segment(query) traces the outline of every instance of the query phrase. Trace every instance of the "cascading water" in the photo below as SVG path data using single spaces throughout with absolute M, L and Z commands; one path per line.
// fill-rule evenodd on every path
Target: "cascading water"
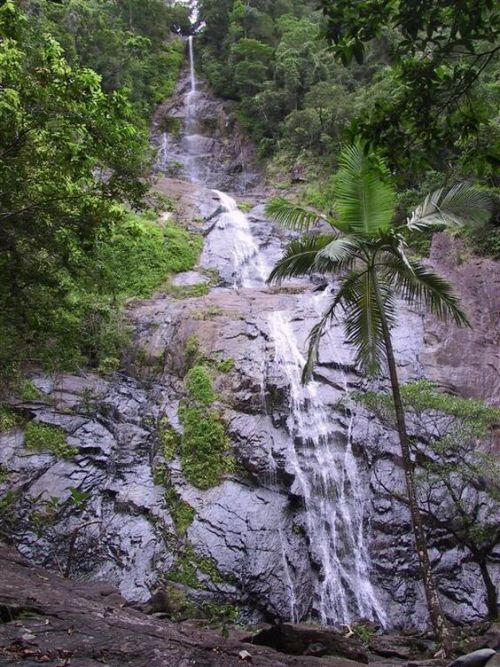
M 190 73 L 190 77 L 191 89 L 190 94 L 193 95 L 196 91 L 196 81 L 194 63 L 194 56 L 193 37 L 189 35 L 188 39 L 189 55 Z
M 321 566 L 321 576 L 318 586 L 316 604 L 322 623 L 342 622 L 347 624 L 353 617 L 363 617 L 384 622 L 384 614 L 377 600 L 369 579 L 367 550 L 365 540 L 364 502 L 357 465 L 352 452 L 351 440 L 352 420 L 348 430 L 347 445 L 332 433 L 332 425 L 320 396 L 318 384 L 314 381 L 305 386 L 301 383 L 301 375 L 305 362 L 292 327 L 290 313 L 276 311 L 269 315 L 270 333 L 274 343 L 276 360 L 286 374 L 290 389 L 289 405 L 290 409 L 289 429 L 290 441 L 288 461 L 295 475 L 297 494 L 303 496 L 306 513 L 307 530 L 313 559 Z
M 219 197 L 223 211 L 219 218 L 216 232 L 223 234 L 225 242 L 230 244 L 234 269 L 233 274 L 234 286 L 250 287 L 261 286 L 265 281 L 269 273 L 259 253 L 259 248 L 252 235 L 248 218 L 239 208 L 235 200 L 227 194 L 214 189 L 215 194 Z
M 192 182 L 199 182 L 198 164 L 198 160 L 200 152 L 200 139 L 196 131 L 197 127 L 196 108 L 197 88 L 194 61 L 194 56 L 193 37 L 189 35 L 188 40 L 189 57 L 190 75 L 190 89 L 186 96 L 186 132 L 184 137 L 186 153 L 186 165 L 188 178 Z
M 356 617 L 369 618 L 384 623 L 385 615 L 378 602 L 369 578 L 369 559 L 366 541 L 365 500 L 360 475 L 352 449 L 352 416 L 345 436 L 341 437 L 329 417 L 318 383 L 312 382 L 304 388 L 300 379 L 305 360 L 298 344 L 292 321 L 292 312 L 277 310 L 269 315 L 269 334 L 274 352 L 274 362 L 280 374 L 284 374 L 289 390 L 289 404 L 290 414 L 287 425 L 289 434 L 288 465 L 295 477 L 295 492 L 304 499 L 306 524 L 312 560 L 321 568 L 313 606 L 323 623 L 347 623 Z M 269 273 L 252 233 L 248 217 L 239 209 L 235 200 L 224 192 L 213 190 L 220 200 L 222 211 L 210 236 L 213 243 L 229 246 L 233 262 L 232 280 L 235 287 L 262 288 Z M 190 37 L 189 45 L 191 89 L 187 96 L 187 113 L 186 128 L 191 180 L 196 180 L 196 80 L 194 68 L 193 43 Z M 282 563 L 292 620 L 300 620 L 301 614 L 297 607 L 296 588 L 301 582 L 295 582 L 287 559 L 285 538 L 282 527 L 278 527 L 282 551 Z M 312 317 L 321 309 L 321 304 L 309 293 L 296 297 L 303 306 L 312 308 Z M 270 452 L 270 479 L 275 483 L 275 467 Z

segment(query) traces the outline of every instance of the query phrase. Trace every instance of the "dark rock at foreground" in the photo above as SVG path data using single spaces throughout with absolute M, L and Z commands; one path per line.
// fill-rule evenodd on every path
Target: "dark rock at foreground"
M 229 667 L 251 663 L 260 667 L 311 666 L 356 667 L 357 663 L 344 660 L 324 661 L 317 658 L 293 657 L 274 653 L 271 649 L 224 639 L 216 633 L 191 626 L 185 627 L 152 617 L 126 606 L 125 600 L 111 587 L 102 583 L 75 582 L 50 573 L 42 568 L 31 565 L 10 548 L 0 545 L 0 561 L 3 567 L 0 582 L 0 667 L 19 665 L 30 667 L 43 664 L 49 667 L 69 666 L 74 667 L 170 667 Z
M 363 663 L 368 663 L 367 653 L 362 644 L 357 638 L 353 637 L 348 638 L 339 631 L 333 628 L 306 624 L 299 624 L 283 623 L 263 630 L 256 635 L 252 639 L 255 644 L 271 647 L 281 652 L 294 655 L 314 655 L 319 656 L 332 655 Z

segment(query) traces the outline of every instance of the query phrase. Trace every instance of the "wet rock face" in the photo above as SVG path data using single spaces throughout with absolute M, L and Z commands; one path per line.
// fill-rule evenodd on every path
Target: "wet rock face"
M 147 600 L 156 577 L 152 572 L 152 566 L 166 568 L 172 563 L 172 557 L 161 548 L 163 541 L 153 519 L 160 518 L 168 524 L 170 520 L 162 501 L 161 489 L 154 485 L 151 467 L 148 462 L 153 448 L 151 421 L 153 417 L 144 390 L 130 379 L 117 384 L 89 375 L 81 377 L 66 376 L 49 383 L 45 377 L 33 377 L 33 383 L 43 391 L 43 400 L 22 407 L 37 423 L 58 426 L 66 432 L 68 444 L 78 453 L 72 458 L 60 460 L 51 453 L 38 454 L 24 447 L 24 437 L 19 430 L 1 436 L 0 464 L 9 471 L 8 484 L 11 491 L 18 495 L 11 526 L 20 551 L 37 562 L 72 575 L 84 575 L 115 582 L 124 596 L 130 599 Z
M 444 324 L 429 316 L 425 318 L 425 351 L 422 358 L 426 376 L 441 383 L 461 396 L 484 399 L 494 404 L 500 405 L 500 329 L 498 325 L 500 310 L 500 274 L 497 262 L 486 258 L 467 258 L 467 249 L 462 241 L 440 232 L 434 237 L 430 259 L 434 267 L 452 283 L 460 294 L 462 305 L 468 315 L 471 325 L 471 329 L 458 329 Z
M 157 149 L 157 172 L 172 177 L 176 177 L 201 183 L 209 188 L 216 188 L 236 192 L 242 191 L 258 182 L 259 176 L 254 164 L 255 160 L 254 147 L 225 108 L 222 102 L 212 97 L 205 89 L 204 84 L 199 84 L 196 94 L 190 94 L 189 72 L 179 82 L 175 96 L 165 104 L 159 107 L 153 119 L 152 129 L 153 141 Z
M 289 459 L 290 419 L 287 382 L 276 366 L 274 344 L 270 336 L 269 315 L 278 309 L 294 312 L 294 329 L 301 347 L 318 313 L 303 296 L 304 284 L 292 294 L 269 289 L 213 289 L 207 297 L 182 300 L 161 297 L 135 305 L 129 314 L 137 330 L 136 346 L 146 360 L 157 359 L 146 384 L 122 375 L 106 380 L 92 376 L 34 377 L 34 383 L 44 392 L 44 400 L 22 406 L 38 422 L 60 426 L 66 431 L 68 444 L 79 452 L 74 458 L 59 460 L 54 456 L 25 450 L 21 429 L 0 436 L 0 464 L 9 471 L 8 487 L 18 492 L 14 536 L 21 552 L 35 561 L 75 576 L 112 581 L 128 600 L 146 601 L 169 572 L 174 571 L 184 542 L 178 538 L 171 507 L 165 498 L 165 479 L 194 510 L 194 518 L 185 535 L 198 557 L 214 563 L 218 576 L 198 570 L 198 579 L 209 594 L 243 605 L 247 619 L 287 620 L 317 613 L 315 593 L 321 573 L 320 563 L 310 545 L 303 500 Z M 356 408 L 352 425 L 352 442 L 366 494 L 366 534 L 370 536 L 371 578 L 390 627 L 425 626 L 427 619 L 407 510 L 386 494 L 384 488 L 403 489 L 397 441 L 361 408 Z M 215 374 L 215 390 L 238 465 L 222 484 L 202 492 L 186 482 L 179 459 L 164 461 L 156 427 L 163 417 L 179 430 L 177 407 L 184 394 L 183 376 L 187 372 L 185 346 L 190 336 L 199 340 L 201 357 L 233 361 L 230 372 Z M 316 378 L 333 423 L 337 423 L 339 441 L 346 442 L 347 419 L 338 402 L 345 390 L 365 388 L 366 380 L 355 371 L 352 352 L 344 345 L 341 326 L 337 326 L 320 352 Z M 479 619 L 485 610 L 477 569 L 462 551 L 433 551 L 448 614 L 463 623 Z M 406 311 L 394 339 L 403 377 L 417 377 L 422 372 L 419 360 L 423 349 L 423 321 L 420 314 Z M 166 466 L 167 476 L 156 473 Z

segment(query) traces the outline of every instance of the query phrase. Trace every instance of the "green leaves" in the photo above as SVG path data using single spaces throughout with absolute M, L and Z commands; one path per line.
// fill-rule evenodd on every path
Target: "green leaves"
M 340 230 L 346 233 L 355 233 L 370 236 L 375 236 L 388 230 L 394 214 L 395 198 L 395 193 L 393 189 L 385 180 L 386 172 L 382 163 L 374 158 L 373 154 L 366 153 L 361 144 L 346 147 L 342 152 L 339 161 L 340 168 L 336 177 L 336 210 L 338 214 L 338 218 L 335 223 Z
M 405 300 L 410 303 L 424 306 L 442 320 L 453 319 L 457 326 L 470 326 L 466 314 L 459 308 L 459 299 L 448 282 L 428 268 L 415 261 L 404 261 L 395 254 L 386 256 L 380 270 L 381 274 L 386 278 L 389 285 Z
M 468 320 L 448 282 L 420 263 L 407 257 L 403 237 L 391 224 L 394 213 L 394 191 L 388 183 L 385 164 L 359 145 L 344 149 L 340 162 L 341 166 L 337 177 L 335 206 L 338 216 L 334 223 L 345 235 L 316 236 L 307 235 L 290 243 L 284 257 L 274 268 L 269 278 L 269 282 L 279 282 L 284 279 L 316 273 L 340 275 L 339 288 L 329 307 L 310 335 L 308 358 L 304 371 L 304 381 L 310 379 L 321 339 L 328 324 L 338 311 L 342 311 L 347 342 L 355 348 L 357 364 L 371 374 L 377 373 L 390 345 L 390 329 L 395 325 L 397 313 L 396 300 L 397 295 L 411 304 L 424 306 L 441 319 L 452 318 L 457 326 L 468 326 Z M 461 185 L 429 197 L 413 219 L 430 221 L 445 216 L 455 219 L 465 211 L 469 216 L 482 214 L 485 202 L 483 194 Z M 273 218 L 294 229 L 306 229 L 322 216 L 280 199 L 272 201 L 267 209 Z M 413 221 L 414 229 L 419 229 L 418 223 Z
M 489 194 L 465 183 L 458 183 L 447 191 L 440 189 L 428 195 L 422 204 L 415 209 L 407 221 L 407 227 L 411 230 L 421 230 L 438 225 L 457 226 L 463 225 L 467 221 L 478 224 L 483 223 L 489 219 L 493 206 L 492 198 Z
M 266 214 L 272 219 L 290 229 L 301 230 L 308 230 L 315 222 L 327 220 L 321 214 L 292 203 L 283 198 L 276 198 L 269 201 L 266 206 Z
M 276 265 L 273 269 L 268 279 L 270 283 L 279 283 L 284 279 L 303 276 L 314 272 L 317 268 L 318 255 L 332 240 L 332 236 L 305 236 L 304 238 L 292 241 L 288 246 L 285 255 Z M 323 266 L 327 266 L 328 258 L 325 258 Z M 330 260 L 330 269 L 333 270 L 333 264 Z

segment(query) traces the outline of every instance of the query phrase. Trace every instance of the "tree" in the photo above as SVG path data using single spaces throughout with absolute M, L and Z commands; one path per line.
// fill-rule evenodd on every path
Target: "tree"
M 492 431 L 500 421 L 500 408 L 491 407 L 481 401 L 461 398 L 441 392 L 426 379 L 402 385 L 401 391 L 404 408 L 406 412 L 412 451 L 418 464 L 417 485 L 419 508 L 427 524 L 438 531 L 439 537 L 469 552 L 471 561 L 477 563 L 485 588 L 485 598 L 489 618 L 496 619 L 498 615 L 497 592 L 489 572 L 489 565 L 500 539 L 500 464 L 491 453 L 494 444 Z M 358 394 L 354 397 L 377 415 L 381 422 L 390 428 L 396 429 L 395 415 L 391 396 L 384 393 L 367 392 Z M 378 479 L 380 486 L 393 498 L 406 505 L 409 501 L 395 490 L 388 488 Z
M 133 206 L 139 206 L 148 184 L 140 179 L 147 163 L 144 137 L 134 124 L 130 106 L 123 94 L 106 95 L 102 89 L 99 75 L 88 69 L 69 66 L 58 43 L 49 34 L 39 35 L 12 1 L 8 1 L 0 7 L 0 120 L 0 326 L 1 333 L 0 361 L 16 359 L 22 343 L 36 343 L 44 336 L 50 338 L 51 326 L 58 320 L 60 338 L 65 337 L 74 313 L 68 299 L 76 276 L 80 276 L 91 268 L 97 243 L 122 217 L 117 203 L 126 202 Z
M 419 262 L 407 256 L 401 227 L 420 230 L 439 223 L 457 224 L 463 217 L 482 219 L 488 212 L 489 200 L 481 193 L 465 185 L 457 185 L 448 192 L 439 191 L 429 196 L 404 225 L 392 226 L 395 213 L 395 193 L 389 182 L 389 172 L 382 160 L 359 145 L 345 148 L 339 160 L 340 168 L 336 177 L 336 217 L 332 220 L 279 199 L 271 201 L 266 208 L 270 216 L 288 226 L 308 230 L 318 219 L 330 225 L 331 233 L 327 235 L 307 235 L 291 242 L 284 257 L 274 268 L 269 278 L 269 282 L 279 282 L 286 278 L 314 273 L 341 274 L 341 284 L 327 311 L 311 331 L 308 357 L 304 373 L 304 381 L 311 377 L 320 341 L 328 323 L 341 308 L 344 312 L 344 324 L 347 341 L 354 346 L 358 364 L 370 374 L 377 373 L 385 359 L 388 367 L 412 524 L 430 618 L 436 635 L 446 649 L 449 644 L 449 634 L 432 574 L 422 516 L 419 510 L 413 464 L 390 329 L 397 319 L 397 295 L 409 303 L 423 305 L 440 318 L 452 318 L 459 327 L 468 325 L 466 315 L 460 310 L 457 298 L 447 282 Z
M 490 69 L 494 75 L 498 68 L 500 14 L 493 0 L 416 0 L 411 3 L 382 0 L 320 0 L 326 22 L 325 32 L 337 57 L 347 66 L 354 59 L 363 62 L 368 45 L 392 31 L 392 67 L 384 76 L 392 81 L 391 95 L 373 98 L 369 115 L 360 118 L 353 128 L 354 132 L 384 149 L 393 164 L 409 166 L 418 170 L 430 163 L 441 168 L 466 145 L 470 145 L 487 127 L 489 131 L 489 146 L 478 144 L 476 152 L 469 146 L 467 157 L 469 167 L 492 175 L 498 164 L 493 135 L 498 133 L 498 124 L 494 121 L 497 105 L 488 101 L 482 85 Z

